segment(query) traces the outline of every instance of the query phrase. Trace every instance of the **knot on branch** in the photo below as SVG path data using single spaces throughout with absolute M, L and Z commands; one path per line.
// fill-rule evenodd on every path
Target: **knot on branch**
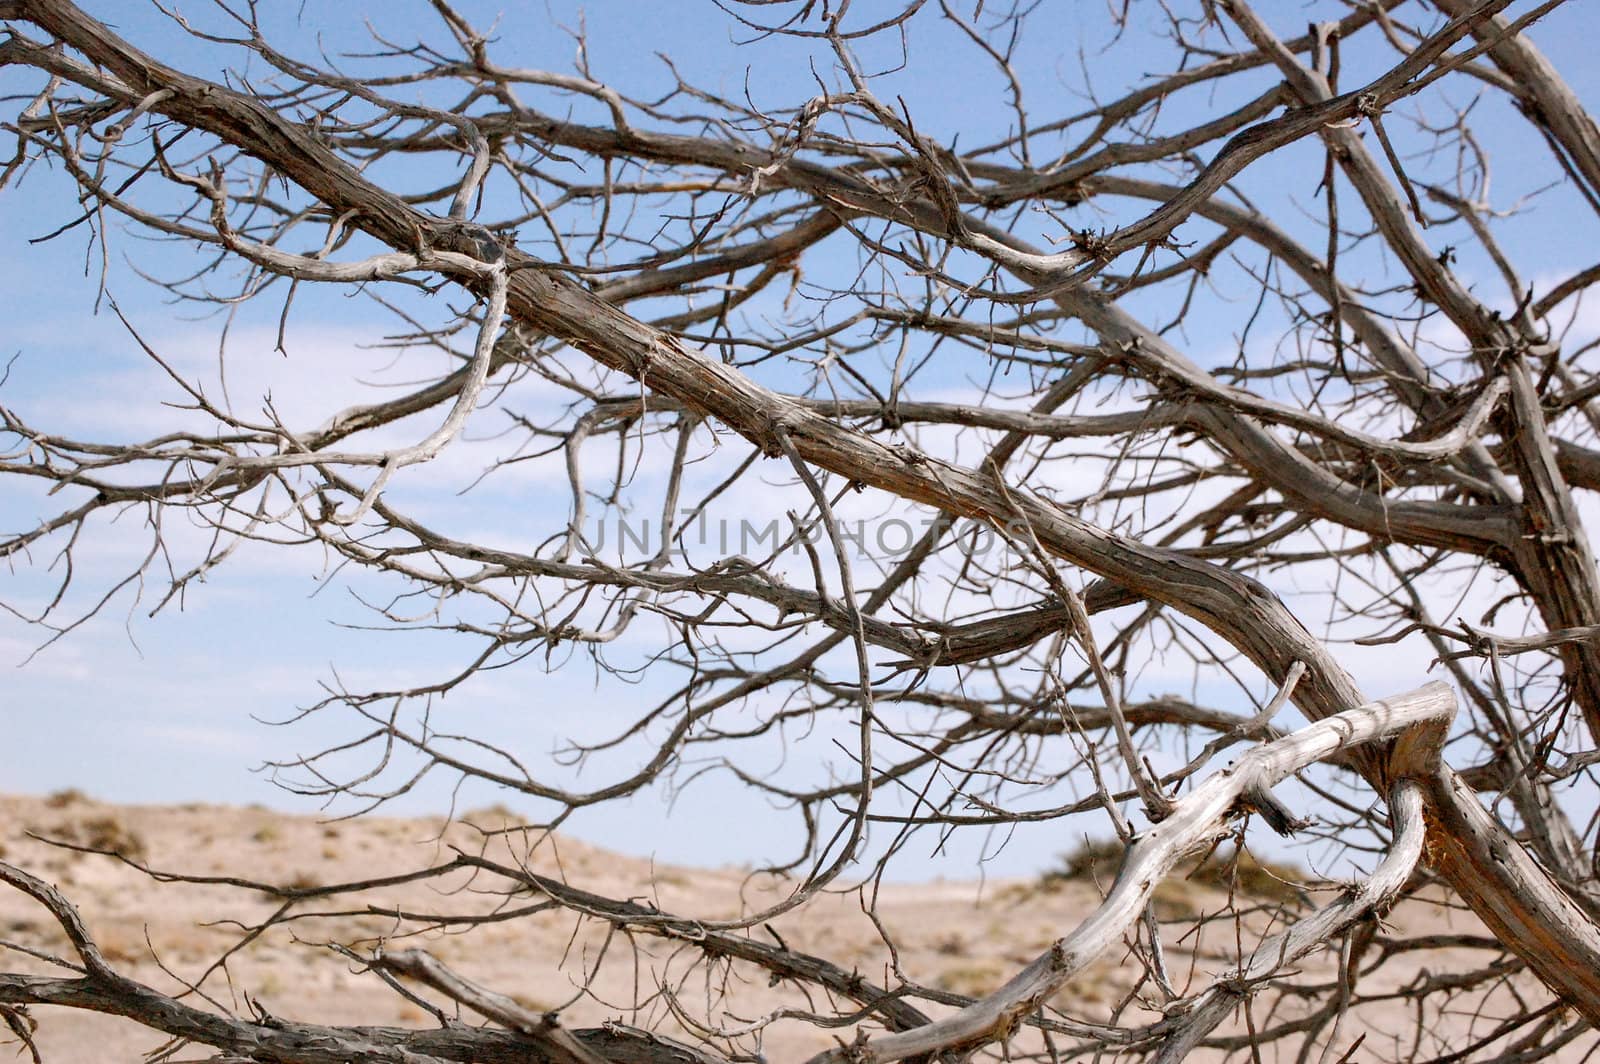
M 1236 810 L 1245 813 L 1254 813 L 1260 816 L 1272 830 L 1281 836 L 1288 837 L 1312 824 L 1310 819 L 1295 816 L 1266 786 L 1250 787 L 1236 802 Z
M 752 435 L 766 457 L 777 458 L 788 455 L 793 446 L 790 436 L 798 424 L 790 414 L 783 413 L 776 416 L 768 415 L 764 423 L 756 428 Z
M 435 247 L 441 250 L 449 250 L 470 256 L 490 265 L 502 264 L 506 259 L 505 238 L 485 226 L 467 222 L 450 222 L 443 225 L 443 238 L 435 241 Z
M 1075 231 L 1072 235 L 1071 242 L 1076 249 L 1098 261 L 1105 262 L 1112 258 L 1110 240 L 1102 233 L 1097 233 L 1091 230 L 1084 229 Z

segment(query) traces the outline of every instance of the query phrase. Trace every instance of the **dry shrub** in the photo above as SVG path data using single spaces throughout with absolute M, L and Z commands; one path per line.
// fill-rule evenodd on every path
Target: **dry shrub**
M 1302 885 L 1313 878 L 1305 870 L 1290 864 L 1260 860 L 1247 849 L 1219 848 L 1181 861 L 1167 880 L 1157 886 L 1157 900 L 1179 907 L 1197 908 L 1191 895 L 1178 884 L 1179 880 L 1256 899 L 1296 905 L 1304 900 Z M 1043 874 L 1038 887 L 1051 891 L 1068 882 L 1086 882 L 1108 887 L 1120 867 L 1125 849 L 1116 839 L 1087 840 L 1072 852 L 1063 856 L 1061 865 Z
M 110 813 L 86 817 L 77 821 L 64 821 L 46 830 L 29 829 L 47 838 L 51 837 L 96 850 L 104 851 L 135 859 L 142 858 L 146 853 L 146 846 L 141 836 L 125 825 L 119 816 Z
M 1289 905 L 1298 905 L 1305 898 L 1302 886 L 1313 878 L 1303 869 L 1286 863 L 1262 861 L 1245 848 L 1239 851 L 1215 852 L 1206 860 L 1194 866 L 1187 876 L 1189 880 L 1224 890 L 1232 890 L 1253 898 L 1274 901 Z
M 939 988 L 970 997 L 979 997 L 989 994 L 1005 980 L 1006 974 L 997 963 L 989 962 L 975 962 L 949 968 L 938 974 L 936 984 Z
M 67 788 L 50 793 L 43 802 L 47 808 L 56 809 L 65 808 L 72 805 L 85 803 L 89 801 L 88 796 L 78 788 Z
M 109 961 L 115 964 L 132 964 L 140 962 L 150 956 L 150 947 L 146 940 L 142 929 L 123 925 L 115 925 L 100 931 L 97 937 L 97 943 L 103 956 Z
M 146 851 L 142 837 L 124 825 L 120 818 L 113 814 L 108 814 L 89 818 L 82 822 L 83 836 L 87 844 L 96 849 L 112 851 L 125 856 L 137 858 L 143 856 Z
M 1125 993 L 1127 986 L 1118 980 L 1116 966 L 1098 960 L 1078 973 L 1062 987 L 1052 999 L 1052 1004 L 1070 1013 L 1088 1010 L 1103 1011 L 1103 1007 L 1115 1001 Z
M 470 825 L 487 828 L 491 830 L 498 830 L 521 823 L 523 817 L 504 803 L 496 803 L 491 805 L 467 811 L 460 816 L 461 821 Z
M 1086 839 L 1077 848 L 1062 857 L 1060 867 L 1046 871 L 1041 878 L 1041 885 L 1050 888 L 1069 882 L 1109 883 L 1120 867 L 1125 849 L 1122 843 L 1114 839 Z
M 1175 877 L 1169 877 L 1157 883 L 1153 888 L 1150 900 L 1155 909 L 1157 917 L 1162 920 L 1174 920 L 1192 917 L 1201 912 L 1203 908 L 1201 893 L 1185 880 Z

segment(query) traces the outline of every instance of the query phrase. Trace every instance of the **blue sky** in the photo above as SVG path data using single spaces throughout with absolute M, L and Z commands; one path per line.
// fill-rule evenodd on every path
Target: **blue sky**
M 336 674 L 354 686 L 431 680 L 461 665 L 471 648 L 462 638 L 362 630 L 372 619 L 361 601 L 384 595 L 379 581 L 330 566 L 319 551 L 248 546 L 182 600 L 148 617 L 163 588 L 125 589 L 85 627 L 35 655 L 41 633 L 0 615 L 0 665 L 15 666 L 2 697 L 8 738 L 0 754 L 0 790 L 42 792 L 74 786 L 111 800 L 261 802 L 298 811 L 315 809 L 250 770 L 266 760 L 313 752 L 348 733 L 348 725 L 317 718 L 274 728 Z M 73 216 L 71 191 L 58 175 L 38 173 L 0 194 L 0 273 L 12 310 L 4 355 L 17 354 L 0 402 L 49 428 L 120 439 L 152 434 L 171 414 L 154 403 L 180 399 L 98 299 L 99 248 L 83 226 L 48 244 L 27 243 Z M 826 50 L 790 41 L 754 42 L 709 2 L 521 5 L 498 19 L 496 57 L 503 63 L 567 71 L 574 39 L 556 27 L 587 25 L 593 74 L 637 96 L 657 95 L 672 84 L 655 52 L 669 53 L 688 82 L 765 107 L 794 106 L 817 92 L 816 76 L 832 79 Z M 307 290 L 298 295 L 285 358 L 270 351 L 278 306 L 272 299 L 241 314 L 230 341 L 230 381 L 242 403 L 271 391 L 278 407 L 309 422 L 327 408 L 328 392 L 358 378 L 394 385 L 438 368 L 421 355 L 399 362 L 361 345 L 388 323 L 358 299 Z M 783 856 L 782 819 L 725 784 L 709 781 L 680 793 L 671 809 L 659 788 L 623 805 L 584 811 L 571 825 L 585 839 L 670 861 L 718 862 Z M 450 707 L 462 726 L 481 719 L 507 745 L 540 757 L 566 737 L 599 738 L 632 717 L 629 693 L 577 658 L 556 669 L 529 662 L 476 683 Z M 1081 108 L 1084 68 L 1107 98 L 1170 66 L 1171 57 L 1132 31 L 1113 46 L 1101 4 L 1070 3 L 1037 15 L 1017 57 L 1035 116 L 1046 119 Z M 903 97 L 920 129 L 965 147 L 996 139 L 1010 121 L 1003 81 L 935 18 L 918 18 L 909 30 L 907 66 L 875 86 L 884 99 Z M 557 462 L 500 476 L 467 497 L 472 514 L 454 493 L 480 467 L 485 448 L 467 448 L 396 490 L 421 510 L 499 535 L 525 521 L 545 531 L 561 525 L 567 500 Z M 121 256 L 169 276 L 189 261 L 187 253 L 122 234 L 114 241 L 107 288 L 148 342 L 198 374 L 214 363 L 220 321 L 168 303 Z M 1505 231 L 1508 249 L 1540 277 L 1557 277 L 1590 263 L 1594 221 L 1538 206 Z M 266 28 L 279 46 L 305 56 L 365 46 L 355 6 L 277 5 Z M 150 543 L 139 513 L 98 530 L 77 562 L 80 606 L 108 589 Z M 135 3 L 87 4 L 157 55 L 202 74 L 218 69 L 215 51 L 184 39 L 162 17 Z M 1508 206 L 1542 180 L 1543 168 L 1519 168 L 1514 160 L 1545 149 L 1493 101 L 1476 118 L 1479 132 L 1502 160 L 1493 200 Z M 1600 75 L 1589 61 L 1590 17 L 1574 2 L 1532 33 L 1586 100 L 1600 99 Z M 1322 166 L 1320 149 L 1303 144 L 1253 171 L 1245 183 L 1266 207 L 1308 203 Z M 425 3 L 392 4 L 372 19 L 395 42 L 444 38 Z M 1032 871 L 1072 844 L 1054 826 L 1006 849 L 991 871 Z M 6 574 L 5 601 L 36 605 L 53 585 L 48 546 Z M 1183 339 L 1202 361 L 1230 356 L 1237 320 L 1213 313 L 1195 317 Z M 26 485 L 0 485 L 0 527 L 26 528 L 50 502 Z M 1229 88 L 1235 99 L 1181 97 L 1164 118 L 1172 123 L 1246 99 L 1273 80 L 1264 72 Z M 1365 658 L 1363 683 L 1378 694 L 1415 683 L 1398 653 Z M 963 874 L 986 841 L 974 839 L 915 873 Z M 958 365 L 923 383 L 959 394 L 984 380 L 984 367 Z M 429 785 L 391 806 L 397 812 L 435 811 L 452 799 L 446 787 Z M 890 37 L 863 48 L 863 65 L 887 70 L 899 64 L 899 42 Z M 826 725 L 788 750 L 797 761 L 840 735 Z M 482 30 L 497 22 L 495 4 L 462 4 Z M 476 787 L 459 799 L 469 807 L 507 798 Z M 1277 27 L 1285 35 L 1301 32 L 1306 16 L 1299 7 Z M 632 691 L 646 702 L 668 683 L 651 676 Z M 16 93 L 30 79 L 0 71 L 0 90 Z M 1348 55 L 1346 85 L 1362 76 L 1362 56 Z M 1154 671 L 1152 694 L 1185 681 Z M 1092 228 L 1127 220 L 1131 215 L 1086 215 Z M 767 383 L 793 384 L 793 372 L 773 366 Z M 710 820 L 725 831 L 672 830 Z M 1154 295 L 1133 309 L 1160 317 Z M 751 852 L 753 835 L 771 841 L 771 852 Z

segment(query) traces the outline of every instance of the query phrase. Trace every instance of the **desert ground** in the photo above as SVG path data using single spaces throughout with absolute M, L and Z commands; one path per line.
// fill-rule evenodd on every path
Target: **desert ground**
M 375 947 L 424 949 L 455 971 L 536 1011 L 559 1010 L 563 1026 L 586 1027 L 613 1021 L 688 1036 L 674 1010 L 688 1017 L 719 1016 L 724 1031 L 772 1061 L 798 1061 L 834 1043 L 831 1035 L 795 1019 L 759 1020 L 797 999 L 761 973 L 705 962 L 690 942 L 617 932 L 606 923 L 557 906 L 471 928 L 411 918 L 413 914 L 483 915 L 536 906 L 542 898 L 506 897 L 496 880 L 464 869 L 439 880 L 296 901 L 297 919 L 250 932 L 284 905 L 282 899 L 246 885 L 162 882 L 115 858 L 49 845 L 44 838 L 122 852 L 149 868 L 200 877 L 237 877 L 298 890 L 365 880 L 449 861 L 456 850 L 489 854 L 600 894 L 702 919 L 727 918 L 771 904 L 792 882 L 735 868 L 695 869 L 658 866 L 571 840 L 502 833 L 508 813 L 494 808 L 444 818 L 324 820 L 251 808 L 206 805 L 114 806 L 66 791 L 50 796 L 0 797 L 0 858 L 56 885 L 77 907 L 107 958 L 124 973 L 163 991 L 221 1010 L 331 1024 L 436 1025 L 425 1004 L 451 1005 L 423 987 L 403 995 L 334 947 L 365 957 Z M 876 913 L 899 950 L 892 958 L 855 889 L 830 893 L 750 934 L 832 960 L 882 984 L 897 982 L 892 966 L 916 983 L 947 995 L 978 995 L 993 989 L 1090 913 L 1114 869 L 1096 867 L 1072 878 L 886 885 L 876 894 Z M 1168 880 L 1157 893 L 1158 914 L 1174 922 L 1166 960 L 1177 989 L 1195 993 L 1236 962 L 1235 933 L 1258 934 L 1274 917 L 1272 877 L 1235 877 L 1231 889 L 1262 894 L 1256 915 L 1238 927 L 1229 918 L 1180 938 L 1194 916 L 1226 909 L 1228 884 L 1196 878 Z M 162 1035 L 118 1018 L 36 1006 L 36 1045 L 47 1063 L 133 1061 L 169 1047 Z M 1078 975 L 1054 1002 L 1078 1019 L 1147 1023 L 1159 1017 L 1143 967 L 1127 954 L 1105 959 Z M 0 943 L 8 971 L 48 971 L 37 955 L 68 952 L 67 940 L 43 908 L 19 893 L 0 887 Z M 1412 1047 L 1413 1020 L 1402 1004 L 1353 1012 L 1340 1037 L 1369 1034 L 1353 1060 L 1391 1060 Z M 1398 907 L 1385 919 L 1386 934 L 1482 933 L 1471 916 L 1427 894 Z M 1492 996 L 1429 1020 L 1426 1039 L 1459 1040 L 1491 1025 L 1498 1007 Z M 1450 966 L 1453 950 L 1403 956 L 1360 984 L 1373 995 L 1424 976 L 1421 956 L 1434 972 Z M 1331 977 L 1336 959 L 1331 951 L 1302 964 L 1298 978 L 1313 982 Z M 1538 1000 L 1543 988 L 1513 976 L 1500 989 Z M 204 1046 L 187 1046 L 169 1059 L 208 1060 Z M 1275 1006 L 1274 1019 L 1292 1018 L 1292 1000 Z M 1218 1033 L 1244 1031 L 1238 1021 Z

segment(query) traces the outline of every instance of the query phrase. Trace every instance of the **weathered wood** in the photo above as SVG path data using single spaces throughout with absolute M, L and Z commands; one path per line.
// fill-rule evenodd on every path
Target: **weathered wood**
M 1166 818 L 1136 836 L 1103 902 L 1093 913 L 993 993 L 961 1011 L 918 1028 L 836 1048 L 812 1058 L 811 1064 L 882 1064 L 937 1050 L 977 1046 L 1004 1037 L 1087 964 L 1113 950 L 1143 911 L 1155 889 L 1182 858 L 1227 833 L 1229 816 L 1250 792 L 1267 790 L 1298 770 L 1365 744 L 1399 738 L 1420 728 L 1435 741 L 1421 740 L 1437 753 L 1437 739 L 1455 713 L 1455 697 L 1446 685 L 1435 682 L 1410 693 L 1343 711 L 1275 741 L 1253 749 L 1176 801 Z M 1405 873 L 1421 848 L 1417 810 L 1406 806 L 1411 850 Z M 1307 932 L 1337 924 L 1347 913 L 1341 909 L 1309 924 Z M 1370 901 L 1374 904 L 1404 882 L 1404 872 L 1394 882 L 1381 881 Z M 1318 939 L 1295 939 L 1293 947 L 1308 947 Z
M 1339 726 L 1368 739 L 1395 734 L 1386 724 L 1352 724 L 1360 690 L 1327 648 L 1262 584 L 1227 568 L 1099 528 L 986 469 L 965 469 L 854 430 L 822 405 L 784 397 L 637 319 L 558 269 L 512 249 L 489 271 L 481 247 L 458 224 L 423 214 L 353 169 L 307 130 L 249 97 L 176 71 L 141 53 L 64 0 L 16 0 L 2 9 L 10 18 L 30 22 L 104 69 L 89 67 L 58 48 L 14 36 L 0 46 L 0 61 L 28 64 L 207 132 L 260 159 L 399 256 L 382 268 L 431 268 L 486 296 L 503 277 L 506 312 L 530 330 L 557 338 L 778 457 L 791 444 L 797 457 L 855 483 L 950 514 L 1027 530 L 1050 555 L 1095 573 L 1127 593 L 1178 609 L 1226 640 L 1275 681 L 1300 664 L 1308 670 L 1296 696 L 1321 738 L 1287 755 L 1256 771 L 1264 778 L 1305 756 L 1325 757 L 1349 748 Z M 1382 166 L 1338 122 L 1393 100 L 1456 38 L 1477 30 L 1503 3 L 1479 4 L 1368 92 L 1337 95 L 1268 36 L 1242 3 L 1224 3 L 1264 54 L 1275 58 L 1307 106 L 1238 134 L 1205 172 L 1141 222 L 1115 235 L 1107 254 L 1163 237 L 1240 167 L 1274 147 L 1314 133 L 1328 138 L 1383 233 L 1423 288 L 1489 359 L 1509 358 L 1505 385 L 1514 435 L 1504 453 L 1526 496 L 1520 511 L 1383 500 L 1294 457 L 1260 422 L 1218 403 L 1196 417 L 1213 439 L 1307 511 L 1368 532 L 1383 529 L 1408 542 L 1506 553 L 1550 620 L 1571 629 L 1600 623 L 1595 569 L 1526 365 L 1530 339 L 1492 316 L 1422 242 Z M 1507 947 L 1592 1022 L 1600 1022 L 1600 933 L 1449 768 L 1407 753 L 1366 749 L 1350 758 L 1384 794 L 1399 780 L 1417 778 L 1428 809 L 1427 857 Z M 1194 805 L 1194 818 L 1165 821 L 1136 845 L 1112 905 L 989 998 L 945 1021 L 879 1039 L 866 1049 L 881 1061 L 992 1038 L 1035 1006 L 1093 946 L 1138 914 L 1138 901 L 1189 842 L 1212 830 L 1236 794 L 1219 783 Z M 853 212 L 871 211 L 946 235 L 1043 284 L 1083 264 L 1081 253 L 1043 257 L 976 228 L 952 232 L 931 202 L 889 202 L 863 182 L 810 163 L 787 160 L 773 177 L 814 195 L 826 213 L 812 221 L 813 239 Z M 743 145 L 566 127 L 549 134 L 597 152 L 709 164 L 747 175 L 775 161 Z M 1594 731 L 1600 733 L 1600 650 L 1578 642 L 1562 648 Z M 1113 306 L 1076 292 L 1059 296 L 1104 339 L 1136 338 Z M 1215 400 L 1220 389 L 1156 346 L 1150 358 Z M 1035 432 L 1040 424 L 1013 416 L 995 426 Z M 1262 408 L 1253 413 L 1296 423 L 1292 412 Z M 1494 406 L 1487 400 L 1467 422 L 1476 429 Z M 876 628 L 871 633 L 890 645 L 896 633 Z M 57 983 L 48 992 L 69 996 L 77 989 Z M 486 355 L 469 375 L 481 384 Z M 1519 52 L 1504 63 L 1532 62 Z M 829 621 L 842 630 L 845 610 Z M 1388 449 L 1411 456 L 1417 446 Z

